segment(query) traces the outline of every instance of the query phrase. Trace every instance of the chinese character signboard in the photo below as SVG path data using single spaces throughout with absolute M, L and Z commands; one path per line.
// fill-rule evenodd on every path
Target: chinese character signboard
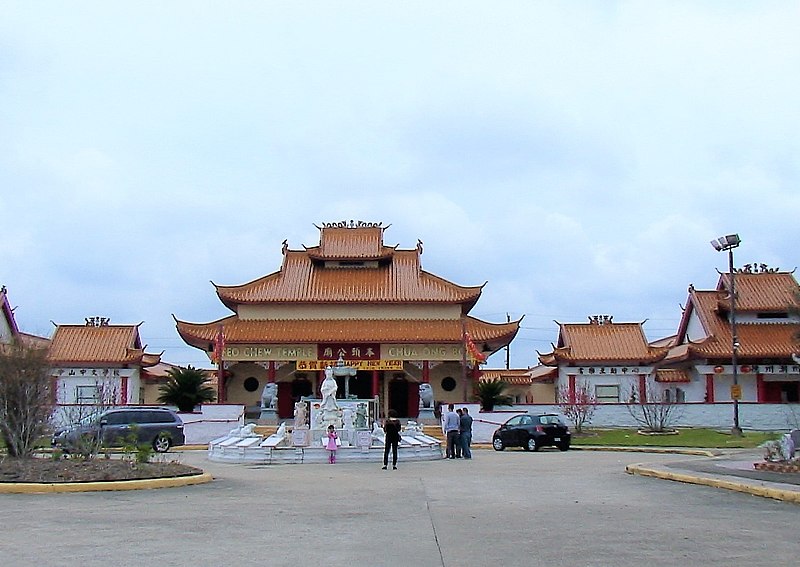
M 356 344 L 346 343 L 327 343 L 317 345 L 317 358 L 321 360 L 335 361 L 341 358 L 345 360 L 375 360 L 380 359 L 380 343 L 360 343 Z
M 363 371 L 378 370 L 376 371 L 389 370 L 394 370 L 403 371 L 403 360 L 344 360 L 345 366 L 351 367 Z M 334 361 L 330 360 L 298 360 L 296 364 L 297 371 L 318 371 L 323 370 L 327 367 L 336 365 Z

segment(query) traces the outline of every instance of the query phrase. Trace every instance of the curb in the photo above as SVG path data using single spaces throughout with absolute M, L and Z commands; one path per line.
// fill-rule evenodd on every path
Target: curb
M 627 465 L 625 469 L 627 474 L 645 476 L 685 483 L 714 487 L 782 501 L 800 504 L 800 492 L 766 487 L 713 478 L 696 476 L 680 473 L 676 473 L 650 468 L 643 464 Z
M 702 456 L 711 458 L 719 456 L 723 453 L 718 451 L 707 449 L 695 449 L 671 447 L 639 447 L 617 446 L 578 446 L 572 445 L 569 450 L 593 451 L 632 452 L 664 454 L 676 454 L 698 456 Z
M 213 480 L 213 476 L 207 472 L 202 474 L 178 477 L 161 478 L 137 480 L 97 482 L 61 483 L 0 483 L 0 494 L 30 494 L 53 493 L 66 493 L 100 491 L 122 491 L 180 487 L 207 483 Z

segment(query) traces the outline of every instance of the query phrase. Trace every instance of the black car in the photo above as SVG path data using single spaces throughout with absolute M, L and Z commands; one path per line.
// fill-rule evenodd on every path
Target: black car
M 98 415 L 88 417 L 76 424 L 60 429 L 53 435 L 52 445 L 68 451 L 78 443 L 82 437 L 87 435 L 99 439 L 102 435 L 102 444 L 108 447 L 121 446 L 126 443 L 131 433 L 135 431 L 138 443 L 145 443 L 152 446 L 156 452 L 165 452 L 172 446 L 183 445 L 185 441 L 184 428 L 181 418 L 173 411 L 166 408 L 144 407 L 126 407 L 107 410 Z
M 527 451 L 538 451 L 541 446 L 554 446 L 563 451 L 568 450 L 571 442 L 571 434 L 568 427 L 564 424 L 559 416 L 555 414 L 523 414 L 512 417 L 493 434 L 492 446 L 495 450 L 500 451 L 512 446 L 521 446 Z

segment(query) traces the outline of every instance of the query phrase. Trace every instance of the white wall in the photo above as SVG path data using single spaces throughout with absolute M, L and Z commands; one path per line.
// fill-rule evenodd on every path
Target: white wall
M 182 412 L 178 413 L 184 423 L 184 432 L 187 445 L 206 444 L 212 440 L 224 436 L 234 428 L 244 426 L 244 416 L 245 406 L 237 404 L 203 404 L 197 412 Z

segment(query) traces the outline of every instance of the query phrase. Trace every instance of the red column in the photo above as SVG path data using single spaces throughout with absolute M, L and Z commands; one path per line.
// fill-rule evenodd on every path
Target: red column
M 128 376 L 122 376 L 121 381 L 120 405 L 127 405 L 128 401 L 127 391 L 128 387 Z
M 224 403 L 224 371 L 222 363 L 218 363 L 217 376 L 218 385 L 217 400 L 218 403 Z
M 275 362 L 273 361 L 269 361 L 268 366 L 268 373 L 267 371 L 268 378 L 268 382 L 270 383 L 274 383 L 276 379 L 276 373 Z
M 424 362 L 423 360 L 422 373 L 422 379 L 423 383 L 429 383 L 430 381 L 430 370 L 429 361 L 425 360 Z
M 647 402 L 647 393 L 646 376 L 640 373 L 639 378 L 639 403 L 643 404 Z
M 757 381 L 757 403 L 764 403 L 766 399 L 766 385 L 764 381 L 764 375 L 759 373 L 756 377 Z
M 568 375 L 569 382 L 568 383 L 568 387 L 569 403 L 575 403 L 576 399 L 576 375 Z
M 372 375 L 372 393 L 373 397 L 379 396 L 379 370 L 373 370 Z
M 713 374 L 706 374 L 706 403 L 715 403 L 714 390 L 714 385 Z

